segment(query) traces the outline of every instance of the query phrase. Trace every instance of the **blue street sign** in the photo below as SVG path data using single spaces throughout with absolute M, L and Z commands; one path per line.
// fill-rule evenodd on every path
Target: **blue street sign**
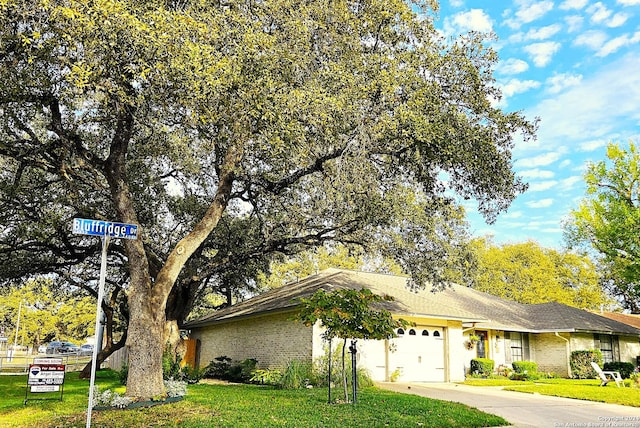
M 132 224 L 117 223 L 98 220 L 84 219 L 75 218 L 73 221 L 73 233 L 96 236 L 107 236 L 115 238 L 132 239 L 137 239 L 138 233 L 138 225 Z

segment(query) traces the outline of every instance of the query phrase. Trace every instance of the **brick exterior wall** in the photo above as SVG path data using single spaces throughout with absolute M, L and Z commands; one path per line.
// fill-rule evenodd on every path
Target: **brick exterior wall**
M 217 357 L 226 356 L 237 362 L 250 358 L 256 359 L 259 368 L 285 368 L 291 360 L 301 360 L 312 361 L 312 339 L 313 329 L 302 324 L 291 320 L 292 313 L 282 313 L 243 320 L 235 320 L 231 322 L 217 324 L 192 330 L 190 338 L 200 339 L 199 366 L 203 368 Z
M 546 373 L 554 373 L 562 377 L 568 377 L 569 373 L 569 368 L 568 364 L 569 358 L 568 349 L 567 334 L 560 334 L 561 338 L 551 333 L 543 333 L 539 334 L 530 334 L 530 350 L 531 356 L 530 360 L 535 361 L 538 365 L 538 371 Z

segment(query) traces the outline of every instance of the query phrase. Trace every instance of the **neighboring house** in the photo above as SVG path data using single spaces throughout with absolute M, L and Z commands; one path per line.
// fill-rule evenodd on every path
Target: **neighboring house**
M 508 301 L 465 287 L 455 285 L 443 291 L 413 290 L 407 288 L 407 277 L 334 269 L 328 269 L 319 273 L 190 322 L 183 327 L 190 331 L 190 337 L 199 341 L 197 360 L 199 366 L 204 366 L 219 356 L 226 356 L 237 361 L 255 357 L 260 368 L 281 368 L 294 359 L 312 361 L 326 353 L 328 343 L 321 339 L 322 328 L 317 324 L 311 328 L 293 320 L 301 297 L 308 297 L 321 288 L 329 291 L 340 288 L 369 289 L 377 294 L 394 296 L 394 300 L 383 305 L 396 317 L 410 321 L 414 325 L 397 331 L 398 337 L 382 341 L 358 341 L 358 365 L 368 369 L 373 379 L 383 381 L 395 376 L 398 380 L 443 382 L 462 381 L 467 372 L 472 358 L 481 357 L 493 359 L 497 367 L 521 360 L 536 361 L 540 371 L 556 373 L 561 376 L 570 376 L 569 355 L 573 350 L 601 349 L 605 360 L 635 362 L 640 353 L 640 329 L 586 311 L 555 303 L 529 305 Z M 472 346 L 469 341 L 471 335 L 479 337 L 479 341 Z
M 629 314 L 617 312 L 601 312 L 600 315 L 629 325 L 640 329 L 640 314 Z

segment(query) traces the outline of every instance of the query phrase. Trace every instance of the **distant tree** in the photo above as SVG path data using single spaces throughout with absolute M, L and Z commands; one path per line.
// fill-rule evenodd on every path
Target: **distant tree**
M 534 303 L 557 302 L 584 309 L 599 309 L 601 305 L 610 303 L 600 284 L 598 272 L 589 258 L 566 251 L 559 251 L 543 247 L 532 241 L 521 243 L 496 246 L 483 238 L 473 242 L 477 259 L 477 268 L 473 275 L 472 288 L 509 300 L 525 303 Z
M 606 150 L 606 160 L 590 163 L 584 176 L 586 187 L 586 195 L 576 210 L 572 211 L 570 220 L 565 223 L 565 235 L 568 242 L 575 246 L 585 246 L 596 252 L 605 273 L 605 285 L 621 302 L 623 306 L 635 313 L 640 313 L 640 154 L 635 143 L 631 141 L 626 148 L 616 143 L 609 143 Z
M 12 288 L 0 289 L 0 326 L 4 327 L 8 338 L 15 338 L 17 319 L 20 310 L 20 320 L 18 336 L 18 343 L 33 348 L 52 340 L 68 340 L 81 344 L 88 336 L 93 335 L 95 316 L 95 301 L 83 294 L 57 290 L 51 279 L 34 279 Z
M 381 305 L 385 301 L 389 302 L 394 299 L 389 295 L 382 296 L 375 294 L 368 289 L 364 288 L 360 290 L 346 289 L 340 289 L 329 292 L 321 289 L 316 292 L 309 298 L 301 299 L 302 306 L 297 315 L 297 319 L 307 326 L 312 326 L 319 321 L 324 329 L 323 338 L 330 340 L 336 338 L 343 339 L 342 353 L 343 381 L 346 401 L 348 400 L 345 364 L 345 352 L 347 339 L 370 339 L 377 340 L 388 339 L 395 336 L 395 329 L 407 325 L 406 321 L 393 318 L 391 313 Z

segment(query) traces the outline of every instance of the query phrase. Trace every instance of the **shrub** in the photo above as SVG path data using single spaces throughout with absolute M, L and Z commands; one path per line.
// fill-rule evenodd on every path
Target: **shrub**
M 604 364 L 603 370 L 610 371 L 618 371 L 623 379 L 631 378 L 630 377 L 634 372 L 634 366 L 632 363 L 624 362 L 609 362 Z
M 570 358 L 570 364 L 572 376 L 574 378 L 582 379 L 595 378 L 596 374 L 590 364 L 592 361 L 602 365 L 602 355 L 601 351 L 597 349 L 591 350 L 572 351 Z
M 167 345 L 164 350 L 162 359 L 163 375 L 163 379 L 176 379 L 181 369 L 180 365 L 181 359 L 179 354 L 171 349 L 170 345 Z
M 249 382 L 256 367 L 257 363 L 257 359 L 246 359 L 236 364 L 231 364 L 231 358 L 224 356 L 219 356 L 204 369 L 203 377 L 214 378 L 234 382 L 245 383 Z
M 179 397 L 187 395 L 187 383 L 183 381 L 175 380 L 164 380 L 164 384 L 168 397 Z
M 284 389 L 294 389 L 303 388 L 314 384 L 314 380 L 315 378 L 312 364 L 310 363 L 298 360 L 290 361 L 283 374 L 278 385 L 279 386 Z
M 470 368 L 471 374 L 489 375 L 493 372 L 494 366 L 494 361 L 490 359 L 486 358 L 473 358 L 471 362 Z
M 224 356 L 219 356 L 214 359 L 205 369 L 204 377 L 209 378 L 223 379 L 227 377 L 227 373 L 228 373 L 231 366 L 231 358 Z
M 530 361 L 515 361 L 511 364 L 513 368 L 516 373 L 526 373 L 528 374 L 533 373 L 537 373 L 537 363 Z
M 255 382 L 260 384 L 273 385 L 278 385 L 281 380 L 283 375 L 281 371 L 276 369 L 257 369 L 254 370 L 250 379 L 250 382 Z
M 206 368 L 202 369 L 195 368 L 189 365 L 186 365 L 181 368 L 179 372 L 174 379 L 186 382 L 188 384 L 196 384 L 201 380 L 204 375 Z

